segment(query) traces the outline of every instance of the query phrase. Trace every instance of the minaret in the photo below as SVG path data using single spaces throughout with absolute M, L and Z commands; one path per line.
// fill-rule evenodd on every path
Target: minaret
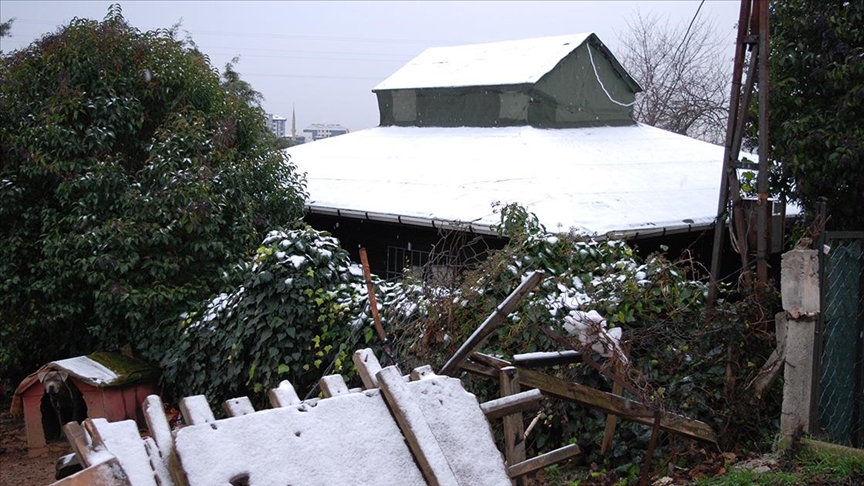
M 292 139 L 296 140 L 296 116 L 294 104 L 292 102 L 292 122 L 291 131 Z

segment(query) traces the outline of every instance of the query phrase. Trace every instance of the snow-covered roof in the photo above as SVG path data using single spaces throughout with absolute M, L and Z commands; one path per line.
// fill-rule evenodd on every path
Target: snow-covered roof
M 631 126 L 566 129 L 540 129 L 528 126 L 495 128 L 378 127 L 286 149 L 300 170 L 307 173 L 309 198 L 306 207 L 313 212 L 444 228 L 454 222 L 467 223 L 474 232 L 492 234 L 501 217 L 493 211 L 493 203 L 518 202 L 534 213 L 549 231 L 576 231 L 620 237 L 695 229 L 711 225 L 716 216 L 724 148 L 639 123 Z
M 592 34 L 583 33 L 568 35 L 459 46 L 428 48 L 392 75 L 376 86 L 373 91 L 399 89 L 514 85 L 534 83 L 554 68 L 561 60 L 587 40 Z

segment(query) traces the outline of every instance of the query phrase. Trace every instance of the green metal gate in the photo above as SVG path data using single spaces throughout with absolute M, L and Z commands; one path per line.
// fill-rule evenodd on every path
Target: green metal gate
M 864 447 L 864 232 L 823 232 L 820 244 L 820 272 L 822 304 L 816 343 L 816 356 L 820 358 L 817 368 L 817 401 L 816 434 L 831 442 L 856 447 Z

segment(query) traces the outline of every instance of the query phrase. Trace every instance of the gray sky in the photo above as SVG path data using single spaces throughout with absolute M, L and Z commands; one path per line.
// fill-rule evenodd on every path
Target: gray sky
M 290 119 L 292 104 L 296 106 L 298 133 L 310 123 L 339 123 L 354 131 L 378 125 L 377 102 L 371 89 L 427 47 L 511 40 L 534 37 L 593 32 L 614 52 L 636 13 L 667 16 L 671 24 L 688 23 L 696 12 L 700 0 L 654 1 L 477 1 L 387 1 L 383 2 L 227 1 L 120 1 L 125 19 L 142 31 L 169 27 L 182 19 L 181 32 L 187 31 L 220 71 L 233 56 L 241 56 L 237 69 L 245 80 L 265 96 L 264 109 Z M 18 49 L 76 17 L 102 19 L 106 14 L 111 1 L 0 1 L 0 21 L 15 17 L 10 37 L 0 40 L 4 52 Z M 699 15 L 714 22 L 718 31 L 726 36 L 731 64 L 740 1 L 734 0 L 707 0 Z

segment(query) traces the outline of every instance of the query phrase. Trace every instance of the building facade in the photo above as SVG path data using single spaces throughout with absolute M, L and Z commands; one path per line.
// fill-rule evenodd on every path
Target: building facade
M 275 136 L 281 138 L 286 136 L 286 129 L 287 119 L 278 115 L 272 114 L 266 114 L 267 123 L 268 127 Z
M 303 133 L 307 135 L 307 140 L 312 141 L 343 135 L 349 133 L 349 129 L 337 124 L 313 124 L 304 129 Z

